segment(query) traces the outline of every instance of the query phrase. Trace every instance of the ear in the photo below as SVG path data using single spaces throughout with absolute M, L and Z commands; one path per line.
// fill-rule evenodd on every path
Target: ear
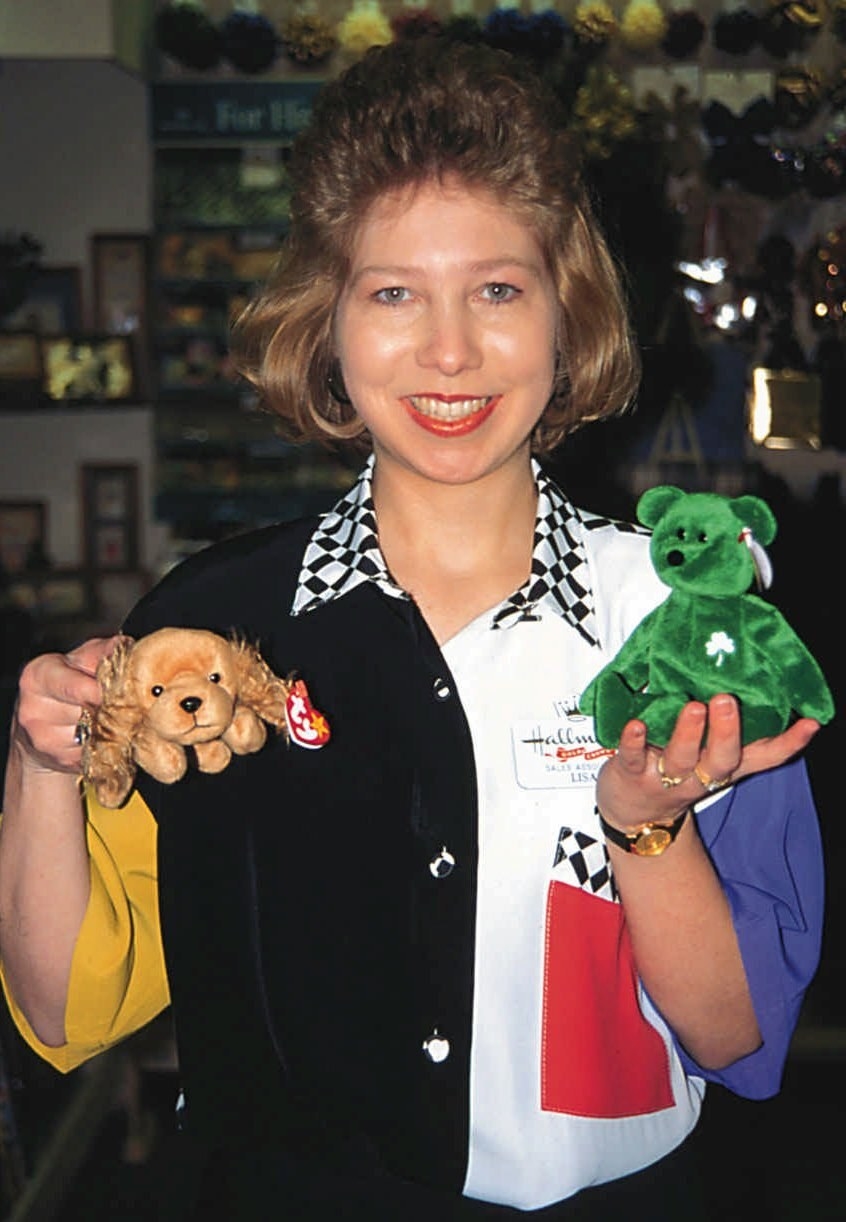
M 730 507 L 742 524 L 750 528 L 756 541 L 763 546 L 769 545 L 775 537 L 777 532 L 777 525 L 775 517 L 768 504 L 760 498 L 752 495 L 745 495 L 734 499 L 729 502 Z
M 285 707 L 291 685 L 274 674 L 255 646 L 241 639 L 233 639 L 230 643 L 234 657 L 238 682 L 238 702 L 254 711 L 259 717 L 280 729 L 287 731 Z
M 671 485 L 662 485 L 646 490 L 641 496 L 636 507 L 636 512 L 639 522 L 647 527 L 652 528 L 657 524 L 667 511 L 678 499 L 687 495 L 682 489 Z
M 138 706 L 134 691 L 131 662 L 135 641 L 125 636 L 110 655 L 102 660 L 97 669 L 97 677 L 102 691 L 102 700 L 94 715 L 92 730 L 92 742 L 105 741 L 128 745 L 143 720 L 143 712 Z

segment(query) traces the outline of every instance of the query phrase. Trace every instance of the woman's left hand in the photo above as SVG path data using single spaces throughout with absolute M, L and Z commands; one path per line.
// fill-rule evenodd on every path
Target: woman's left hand
M 607 821 L 624 830 L 650 822 L 669 822 L 696 801 L 748 775 L 781 765 L 803 750 L 820 728 L 818 721 L 803 717 L 779 735 L 742 745 L 739 707 L 734 697 L 720 693 L 707 703 L 691 702 L 682 708 L 669 741 L 663 750 L 648 744 L 645 725 L 637 720 L 630 721 L 623 730 L 617 752 L 602 768 L 597 785 L 597 803 Z

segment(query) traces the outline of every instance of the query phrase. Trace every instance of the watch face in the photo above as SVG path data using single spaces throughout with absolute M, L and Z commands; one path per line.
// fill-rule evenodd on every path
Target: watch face
M 665 827 L 652 827 L 642 831 L 634 842 L 632 848 L 633 853 L 642 856 L 656 856 L 662 854 L 671 843 L 673 838 L 670 830 Z

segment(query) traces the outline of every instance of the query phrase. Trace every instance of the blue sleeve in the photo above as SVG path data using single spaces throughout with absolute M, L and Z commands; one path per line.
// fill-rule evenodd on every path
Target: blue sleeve
M 679 1054 L 688 1073 L 719 1083 L 736 1094 L 758 1100 L 778 1093 L 788 1050 L 806 990 L 818 966 L 822 936 L 824 883 L 821 837 L 805 763 L 799 760 L 748 778 L 696 813 L 698 828 L 728 897 L 762 1040 L 759 1049 L 722 1070 L 703 1070 L 679 1046 Z

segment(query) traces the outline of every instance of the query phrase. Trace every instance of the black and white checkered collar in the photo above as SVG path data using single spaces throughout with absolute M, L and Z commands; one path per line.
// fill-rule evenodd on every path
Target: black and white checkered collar
M 598 644 L 589 566 L 583 540 L 584 532 L 607 524 L 609 520 L 575 509 L 534 460 L 532 466 L 538 490 L 538 503 L 530 577 L 525 584 L 493 611 L 490 628 L 499 629 L 535 620 L 542 605 L 563 616 L 592 645 Z M 320 521 L 307 547 L 291 612 L 296 617 L 346 594 L 364 582 L 373 582 L 389 597 L 406 599 L 410 596 L 393 581 L 379 547 L 371 484 L 374 459 L 372 455 L 355 484 Z

